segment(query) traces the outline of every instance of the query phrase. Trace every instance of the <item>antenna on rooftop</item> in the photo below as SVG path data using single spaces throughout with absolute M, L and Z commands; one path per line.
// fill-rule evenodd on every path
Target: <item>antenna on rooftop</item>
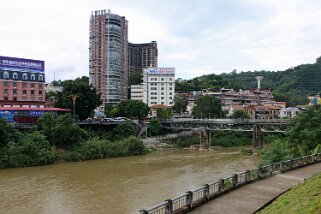
M 265 77 L 262 76 L 257 76 L 255 77 L 257 81 L 257 89 L 260 89 L 261 87 L 260 83 L 261 85 L 261 80 Z

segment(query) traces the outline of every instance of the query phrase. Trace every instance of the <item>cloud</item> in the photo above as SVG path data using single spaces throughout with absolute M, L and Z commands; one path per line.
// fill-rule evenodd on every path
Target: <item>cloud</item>
M 196 5 L 194 1 L 174 1 L 139 0 L 135 1 L 121 0 L 67 0 L 46 1 L 34 0 L 1 0 L 0 17 L 1 26 L 0 31 L 1 55 L 38 59 L 45 60 L 47 81 L 53 80 L 53 73 L 57 74 L 55 79 L 69 79 L 88 74 L 89 18 L 91 11 L 102 9 L 112 9 L 112 12 L 126 17 L 129 22 L 129 41 L 135 43 L 157 41 L 159 50 L 159 66 L 176 67 L 177 77 L 190 78 L 204 74 L 228 72 L 234 69 L 241 70 L 282 70 L 298 64 L 313 62 L 320 55 L 321 45 L 319 41 L 321 33 L 321 2 L 314 0 L 293 0 L 289 1 L 269 0 L 257 0 L 249 1 L 233 0 L 219 1 L 199 0 Z

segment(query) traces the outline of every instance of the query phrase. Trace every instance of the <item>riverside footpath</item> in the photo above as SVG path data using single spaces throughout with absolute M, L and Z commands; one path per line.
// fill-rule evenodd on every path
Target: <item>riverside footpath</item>
M 245 214 L 254 213 L 266 204 L 284 192 L 314 175 L 321 172 L 321 162 L 314 164 L 283 173 L 278 173 L 271 177 L 248 184 L 223 195 L 214 199 L 203 205 L 195 209 L 190 213 L 197 214 L 210 214 L 215 213 L 234 214 Z

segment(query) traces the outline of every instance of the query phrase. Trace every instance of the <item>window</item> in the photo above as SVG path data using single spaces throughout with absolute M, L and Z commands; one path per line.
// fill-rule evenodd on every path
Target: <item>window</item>
M 7 101 L 8 101 L 8 97 L 4 97 L 4 100 Z
M 18 79 L 18 74 L 17 73 L 13 73 L 13 79 Z
M 31 80 L 35 80 L 35 74 L 31 74 Z
M 27 79 L 27 74 L 25 73 L 23 73 L 22 78 L 23 80 L 27 80 L 28 78 Z
M 4 80 L 5 79 L 9 79 L 9 73 L 8 72 L 4 72 L 3 75 Z
M 172 87 L 170 87 L 169 90 L 172 90 Z
M 161 99 L 164 99 L 164 97 L 161 97 Z
M 164 90 L 164 87 L 161 87 L 161 90 Z
M 157 90 L 157 87 L 151 87 L 151 90 Z
M 34 92 L 33 89 L 32 91 L 30 91 L 33 96 Z
M 161 81 L 164 81 L 164 78 L 161 78 Z
M 161 95 L 164 95 L 164 92 L 161 92 Z
M 22 90 L 22 94 L 26 94 L 27 93 L 26 90 Z
M 24 82 L 22 86 L 24 88 L 26 88 L 27 84 Z
M 170 92 L 169 95 L 172 95 L 172 92 Z
M 172 78 L 169 78 L 169 81 L 172 81 Z
M 4 94 L 8 95 L 6 94 L 8 94 L 8 89 L 4 89 Z
M 43 75 L 39 75 L 38 78 L 39 81 L 43 81 Z
M 42 95 L 42 91 L 38 91 L 39 96 L 41 93 Z
M 17 94 L 17 90 L 15 88 L 13 91 L 13 95 L 16 95 Z
M 13 101 L 17 101 L 17 97 L 13 97 Z
M 171 97 L 169 97 L 169 99 L 174 99 Z
M 17 87 L 17 82 L 13 82 L 13 87 Z
M 31 88 L 34 88 L 34 83 L 31 83 Z
M 151 92 L 151 95 L 157 95 L 157 92 Z

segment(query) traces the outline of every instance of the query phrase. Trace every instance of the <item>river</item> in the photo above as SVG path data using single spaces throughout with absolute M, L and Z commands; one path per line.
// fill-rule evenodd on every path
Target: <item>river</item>
M 1 194 L 0 201 L 1 213 L 42 213 L 46 214 L 57 213 L 110 213 L 115 214 L 136 213 L 143 208 L 147 208 L 186 192 L 218 179 L 246 169 L 254 168 L 258 158 L 239 155 L 239 148 L 224 148 L 216 151 L 173 150 L 161 152 L 154 152 L 144 156 L 140 156 L 70 163 L 66 162 L 47 166 L 0 170 L 0 188 Z

